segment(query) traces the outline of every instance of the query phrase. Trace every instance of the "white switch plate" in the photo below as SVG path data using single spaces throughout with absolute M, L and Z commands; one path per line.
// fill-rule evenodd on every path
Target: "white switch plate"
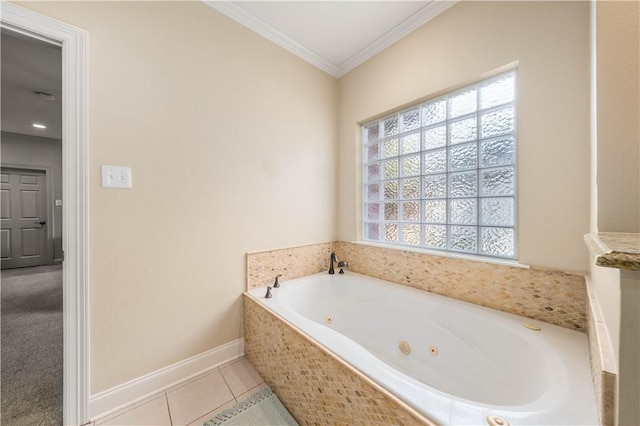
M 101 165 L 102 179 L 102 187 L 107 188 L 132 188 L 132 171 L 130 167 L 114 166 Z
M 55 206 L 58 207 L 62 206 L 62 200 L 60 199 L 56 199 L 55 202 Z

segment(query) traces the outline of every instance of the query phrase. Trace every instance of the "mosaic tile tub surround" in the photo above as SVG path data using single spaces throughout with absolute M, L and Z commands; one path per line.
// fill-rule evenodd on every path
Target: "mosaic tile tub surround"
M 273 285 L 276 276 L 281 274 L 280 281 L 285 281 L 313 274 L 328 268 L 328 260 L 334 248 L 334 242 L 323 243 L 247 254 L 247 289 Z
M 615 397 L 617 385 L 617 378 L 615 364 L 615 358 L 613 354 L 612 349 L 608 343 L 603 340 L 606 335 L 606 329 L 594 291 L 588 283 L 589 310 L 588 313 L 588 327 L 589 345 L 591 368 L 591 373 L 593 381 L 600 424 L 604 426 L 613 426 L 615 423 Z
M 352 271 L 431 292 L 460 300 L 576 330 L 586 331 L 586 290 L 584 276 L 535 267 L 528 269 L 432 255 L 344 242 L 338 242 L 335 247 L 339 256 L 348 260 Z
M 350 271 L 450 297 L 583 332 L 587 332 L 587 292 L 584 276 L 540 268 L 527 269 L 346 242 L 334 242 L 247 254 L 247 289 L 271 286 L 276 275 L 282 274 L 281 282 L 328 270 L 330 253 L 335 250 L 339 259 L 348 261 Z M 245 295 L 243 299 L 244 311 L 245 355 L 281 398 L 284 404 L 301 424 L 430 424 L 428 420 L 354 369 Z M 610 389 L 610 376 L 596 375 L 600 389 Z M 610 398 L 608 393 L 600 392 L 598 403 L 605 407 Z
M 301 425 L 428 425 L 433 424 L 410 407 L 357 371 L 270 312 L 248 296 L 243 295 L 244 316 L 245 356 L 280 398 L 285 406 Z
M 350 271 L 428 291 L 468 302 L 576 330 L 587 332 L 587 297 L 584 276 L 539 268 L 527 269 L 438 256 L 427 254 L 346 242 L 335 242 L 247 254 L 247 289 L 271 285 L 276 275 L 282 274 L 281 281 L 289 280 L 329 269 L 329 254 L 335 250 L 339 259 L 348 261 Z

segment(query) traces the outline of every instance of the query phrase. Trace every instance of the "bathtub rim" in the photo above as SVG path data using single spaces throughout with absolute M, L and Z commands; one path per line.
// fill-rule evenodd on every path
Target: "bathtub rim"
M 283 321 L 301 335 L 305 336 L 307 340 L 319 346 L 325 352 L 332 356 L 333 359 L 338 359 L 342 365 L 346 365 L 350 371 L 355 371 L 359 377 L 365 378 L 369 384 L 373 382 L 376 389 L 381 389 L 385 391 L 385 395 L 390 395 L 395 401 L 399 400 L 403 406 L 409 405 L 413 412 L 417 410 L 421 417 L 429 419 L 431 422 L 446 421 L 441 419 L 436 420 L 430 416 L 429 411 L 421 411 L 413 406 L 409 402 L 405 402 L 397 396 L 383 384 L 378 382 L 354 365 L 350 364 L 348 360 L 343 358 L 343 354 L 336 352 L 320 340 L 317 339 L 308 331 L 295 324 L 296 317 L 299 317 L 315 326 L 323 327 L 315 321 L 308 318 L 294 310 L 287 309 L 286 315 L 290 312 L 295 316 L 290 320 L 286 319 L 279 313 L 270 307 L 270 301 L 264 300 L 263 294 L 264 288 L 255 288 L 244 293 L 275 316 Z M 472 410 L 482 410 L 483 424 L 485 415 L 492 414 L 502 416 L 515 416 L 511 421 L 523 420 L 536 412 L 540 413 L 544 416 L 544 411 L 538 411 L 537 408 L 542 407 L 546 407 L 543 400 L 549 400 L 551 394 L 547 394 L 540 398 L 529 403 L 514 406 L 489 404 L 463 398 L 449 393 L 433 387 L 427 384 L 427 386 L 433 394 L 442 397 L 449 398 L 456 402 L 461 404 L 459 408 L 471 403 Z M 421 293 L 428 293 L 430 297 L 441 298 L 454 302 L 458 304 L 466 305 L 475 310 L 487 310 L 492 311 L 501 316 L 514 317 L 525 320 L 532 320 L 559 330 L 563 333 L 570 333 L 579 336 L 584 334 L 579 331 L 570 329 L 542 321 L 507 312 L 457 299 L 452 297 L 439 294 L 417 288 L 406 286 L 376 277 L 354 272 L 349 272 L 349 275 L 359 276 L 366 279 L 370 279 L 392 285 L 403 289 L 403 291 Z M 283 282 L 283 286 L 292 285 L 299 281 L 316 276 L 320 277 L 327 273 L 323 271 Z M 561 393 L 563 399 L 574 392 L 569 391 Z M 568 401 L 573 404 L 577 401 L 575 398 L 569 397 Z M 562 374 L 568 380 L 573 381 L 570 376 Z M 279 302 L 274 305 L 275 310 L 279 308 Z M 411 382 L 417 380 L 408 376 Z M 420 382 L 417 386 L 424 386 L 424 383 Z M 406 373 L 398 372 L 406 377 Z M 525 424 L 538 424 L 534 422 Z M 594 388 L 590 387 L 591 393 Z M 367 349 L 363 351 L 370 353 Z M 436 409 L 442 407 L 434 406 Z M 389 367 L 392 369 L 398 370 L 393 367 Z M 324 336 L 320 334 L 320 339 Z M 351 340 L 347 337 L 343 337 L 349 340 Z M 278 301 L 275 297 L 274 301 Z M 529 409 L 536 409 L 532 411 Z
M 554 329 L 561 333 L 583 333 L 540 321 L 461 300 L 413 287 L 405 286 L 378 278 L 354 272 L 343 275 L 331 275 L 321 272 L 283 282 L 284 290 L 288 287 L 297 292 L 308 283 L 304 280 L 347 279 L 351 276 L 358 280 L 367 280 L 366 284 L 385 291 L 392 287 L 393 293 L 398 292 L 405 298 L 429 298 L 437 303 L 452 304 L 470 313 L 489 317 L 494 326 L 500 326 L 503 332 L 516 334 L 530 341 L 530 349 L 536 351 L 537 355 L 534 361 L 541 360 L 540 371 L 547 373 L 546 377 L 555 379 L 546 383 L 545 390 L 521 402 L 493 402 L 471 398 L 444 389 L 413 376 L 398 366 L 386 362 L 373 351 L 368 349 L 350 337 L 331 327 L 327 327 L 316 319 L 312 319 L 291 303 L 296 301 L 287 293 L 284 298 L 278 297 L 278 290 L 273 289 L 274 298 L 266 300 L 258 295 L 259 291 L 255 288 L 248 292 L 252 296 L 260 303 L 271 309 L 284 308 L 291 317 L 288 321 L 295 327 L 310 336 L 328 350 L 350 365 L 350 355 L 343 352 L 344 348 L 340 345 L 333 347 L 324 342 L 324 338 L 330 338 L 345 339 L 363 351 L 366 357 L 372 356 L 376 362 L 384 366 L 380 372 L 387 373 L 391 372 L 410 386 L 421 389 L 425 388 L 438 398 L 450 399 L 457 404 L 483 409 L 490 413 L 496 410 L 512 414 L 539 410 L 556 400 L 556 396 L 568 394 L 570 378 L 564 369 L 559 376 L 553 374 L 553 367 L 562 364 L 562 357 L 554 345 L 548 341 L 555 337 L 538 336 L 535 331 L 521 331 L 525 324 L 539 325 L 543 329 L 550 327 L 552 334 Z M 368 377 L 382 378 L 376 375 L 369 376 L 371 364 L 363 362 L 362 369 L 354 367 Z M 393 386 L 390 382 L 379 383 L 382 387 Z M 319 338 L 314 337 L 317 330 Z M 297 326 L 297 319 L 302 322 Z M 520 359 L 517 364 L 523 365 Z M 532 333 L 526 337 L 524 333 Z M 550 388 L 555 392 L 548 392 Z
M 262 289 L 250 289 L 245 294 L 267 309 L 290 326 L 306 336 L 308 340 L 318 345 L 333 356 L 392 395 L 419 413 L 420 410 L 393 393 L 387 386 L 392 387 L 392 383 L 381 383 L 367 374 L 366 370 L 371 368 L 371 364 L 365 363 L 361 364 L 363 371 L 348 360 L 350 353 L 342 353 L 344 347 L 331 348 L 327 345 L 304 329 L 309 327 L 319 332 L 319 338 L 347 340 L 349 346 L 354 345 L 366 357 L 372 357 L 382 368 L 381 373 L 387 374 L 391 373 L 394 378 L 398 378 L 407 385 L 419 389 L 425 389 L 435 397 L 434 402 L 437 407 L 437 400 L 450 400 L 457 404 L 490 414 L 504 415 L 504 412 L 514 415 L 522 414 L 537 410 L 555 399 L 552 393 L 545 393 L 526 403 L 511 405 L 495 404 L 473 400 L 456 395 L 433 386 L 411 376 L 392 365 L 386 363 L 373 353 L 349 337 L 331 328 L 325 329 L 325 326 L 307 317 L 296 310 L 288 307 L 286 303 L 282 304 L 277 296 L 267 301 L 257 295 Z M 405 293 L 423 295 L 443 300 L 447 303 L 460 304 L 474 312 L 482 313 L 487 310 L 499 316 L 515 317 L 519 316 L 424 290 L 401 285 L 378 278 L 354 272 L 348 274 L 358 278 L 369 279 L 384 285 L 400 286 L 396 289 Z M 287 281 L 282 283 L 283 289 L 289 286 L 297 288 L 305 284 L 302 280 L 316 277 L 320 279 L 326 277 L 326 272 L 319 272 Z M 272 300 L 276 304 L 275 308 L 282 307 L 293 317 L 291 321 L 271 307 Z M 568 392 L 568 376 L 563 373 L 561 385 L 555 384 L 555 389 L 561 388 Z M 543 354 L 547 361 L 551 359 L 559 362 L 559 356 L 552 351 Z M 547 323 L 545 326 L 557 327 L 565 332 L 577 332 Z M 292 321 L 300 318 L 302 322 L 300 326 Z M 545 348 L 552 349 L 551 345 L 543 341 Z M 276 292 L 280 289 L 273 289 L 272 292 Z M 338 274 L 330 277 L 338 278 Z M 378 380 L 385 381 L 380 376 Z

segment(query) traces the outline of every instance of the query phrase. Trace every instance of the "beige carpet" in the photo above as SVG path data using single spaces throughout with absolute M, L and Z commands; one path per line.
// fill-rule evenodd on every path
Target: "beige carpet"
M 62 425 L 63 330 L 62 323 L 62 273 L 61 266 L 2 271 L 0 284 L 1 306 L 1 362 L 0 366 L 1 392 L 0 412 L 2 425 Z

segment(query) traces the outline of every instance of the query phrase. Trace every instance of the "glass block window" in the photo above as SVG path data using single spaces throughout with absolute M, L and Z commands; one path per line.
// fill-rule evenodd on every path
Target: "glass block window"
M 516 70 L 491 78 L 363 125 L 363 206 L 364 240 L 400 245 L 421 247 L 495 257 L 516 258 L 516 168 L 515 94 Z

